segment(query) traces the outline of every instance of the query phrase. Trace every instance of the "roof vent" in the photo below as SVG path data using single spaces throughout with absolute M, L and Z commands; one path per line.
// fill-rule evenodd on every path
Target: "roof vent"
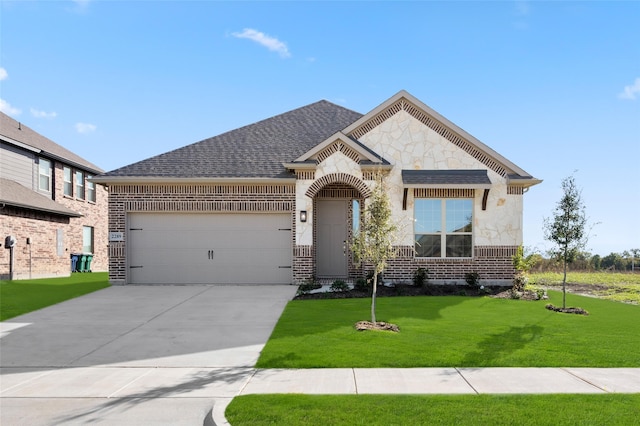
M 21 122 L 18 122 L 18 130 L 21 130 Z

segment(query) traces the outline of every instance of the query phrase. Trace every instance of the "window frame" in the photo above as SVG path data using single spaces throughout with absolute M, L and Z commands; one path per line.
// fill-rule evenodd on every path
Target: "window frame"
M 74 175 L 75 175 L 74 171 L 71 167 L 67 166 L 63 166 L 63 196 L 73 197 L 74 193 L 74 185 L 75 187 L 74 179 Z M 67 180 L 67 170 L 69 176 L 69 180 Z
M 52 176 L 53 164 L 51 160 L 44 158 L 40 157 L 38 160 L 38 190 L 50 193 L 52 192 Z M 43 166 L 45 163 L 48 164 L 48 174 L 43 172 Z M 42 178 L 46 178 L 47 185 L 46 189 L 42 187 Z
M 80 170 L 76 170 L 75 175 L 75 198 L 81 200 L 85 200 L 85 186 L 84 179 L 85 181 L 85 176 L 84 172 Z M 80 180 L 77 178 L 80 177 Z
M 83 229 L 82 236 L 82 253 L 94 253 L 95 245 L 95 232 L 94 227 L 85 225 L 82 229 Z M 89 238 L 88 245 L 86 239 L 87 235 L 88 230 L 88 240 Z M 87 247 L 91 250 L 86 250 Z
M 95 203 L 96 201 L 96 187 L 95 183 L 90 181 L 90 179 L 94 176 L 90 175 L 86 175 L 86 186 L 85 184 L 86 192 L 86 199 L 90 202 Z
M 413 229 L 414 233 L 414 255 L 417 258 L 430 259 L 468 259 L 473 258 L 473 254 L 474 228 L 473 224 L 474 220 L 474 199 L 469 197 L 451 198 L 440 197 L 438 198 L 416 198 L 414 201 L 414 225 Z M 417 228 L 419 224 L 416 211 L 419 203 L 422 200 L 439 201 L 440 207 L 439 218 L 439 230 L 432 232 L 418 232 Z M 462 201 L 470 202 L 470 212 L 471 216 L 469 222 L 465 227 L 471 226 L 471 231 L 448 231 L 447 218 L 447 208 L 450 201 Z M 448 237 L 458 237 L 460 236 L 466 236 L 470 237 L 469 251 L 468 256 L 453 256 L 449 255 L 447 241 Z M 439 237 L 439 256 L 422 256 L 418 255 L 419 252 L 417 247 L 419 239 L 424 236 Z

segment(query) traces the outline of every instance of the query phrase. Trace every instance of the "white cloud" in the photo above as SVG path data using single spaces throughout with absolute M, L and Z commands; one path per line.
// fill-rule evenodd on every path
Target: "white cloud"
M 276 38 L 267 35 L 261 32 L 254 29 L 246 28 L 240 33 L 232 33 L 233 36 L 237 38 L 245 38 L 254 41 L 259 44 L 265 47 L 271 51 L 277 52 L 282 58 L 290 57 L 291 55 L 286 44 Z
M 6 101 L 4 99 L 0 99 L 0 111 L 8 115 L 13 116 L 21 114 L 21 110 L 12 106 Z
M 34 108 L 30 108 L 30 111 L 33 116 L 37 118 L 41 118 L 52 119 L 56 117 L 58 113 L 54 112 L 49 112 L 38 110 Z
M 640 77 L 635 79 L 635 81 L 632 85 L 628 85 L 624 87 L 623 91 L 617 96 L 621 99 L 635 100 L 640 93 Z
M 8 74 L 5 68 L 1 67 L 0 68 L 0 81 L 4 80 L 8 78 Z
M 96 130 L 97 127 L 95 125 L 87 123 L 85 123 L 79 122 L 75 124 L 75 128 L 78 133 L 85 134 L 90 133 Z

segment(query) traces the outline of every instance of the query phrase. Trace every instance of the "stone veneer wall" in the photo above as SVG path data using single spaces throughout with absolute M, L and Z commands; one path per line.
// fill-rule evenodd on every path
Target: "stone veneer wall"
M 14 250 L 14 279 L 44 278 L 70 275 L 71 261 L 70 254 L 83 251 L 83 226 L 90 226 L 94 228 L 94 257 L 91 264 L 91 271 L 106 271 L 108 267 L 108 259 L 107 246 L 108 242 L 107 217 L 107 209 L 108 197 L 106 189 L 101 185 L 96 185 L 96 203 L 63 195 L 63 165 L 57 161 L 54 168 L 53 184 L 56 202 L 82 215 L 82 217 L 74 218 L 43 212 L 5 206 L 0 212 L 0 228 L 6 233 L 0 236 L 4 239 L 5 235 L 13 235 L 17 241 Z M 0 250 L 0 279 L 7 279 L 9 275 L 9 261 L 10 251 L 3 246 Z M 64 254 L 58 255 L 58 231 L 62 233 L 61 248 Z M 26 243 L 28 237 L 32 244 Z
M 126 279 L 126 216 L 128 212 L 207 213 L 229 213 L 233 212 L 258 213 L 292 212 L 292 245 L 295 249 L 295 184 L 289 184 L 114 184 L 109 187 L 109 231 L 124 233 L 124 241 L 109 243 L 109 275 L 111 283 L 123 283 Z M 295 275 L 296 258 L 294 250 L 294 279 Z

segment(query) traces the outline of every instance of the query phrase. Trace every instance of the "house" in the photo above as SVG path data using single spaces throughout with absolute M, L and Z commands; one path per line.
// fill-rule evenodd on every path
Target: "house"
M 300 283 L 311 278 L 324 280 L 355 279 L 365 272 L 355 266 L 348 246 L 378 173 L 384 173 L 395 220 L 407 231 L 396 246 L 398 256 L 390 262 L 384 276 L 391 281 L 410 281 L 416 268 L 428 268 L 431 282 L 450 283 L 464 282 L 465 273 L 476 271 L 485 283 L 510 284 L 514 273 L 511 257 L 522 242 L 523 193 L 541 182 L 403 90 L 364 115 L 323 100 L 247 126 L 124 167 L 93 178 L 109 187 L 109 228 L 115 237 L 109 245 L 111 283 L 127 284 L 204 283 Z
M 0 228 L 2 233 L 0 243 L 0 279 L 22 279 L 67 276 L 71 273 L 71 255 L 78 253 L 92 253 L 91 264 L 85 263 L 85 269 L 95 271 L 106 271 L 108 267 L 107 247 L 108 199 L 105 187 L 91 182 L 90 178 L 105 171 L 3 113 L 0 113 Z M 6 247 L 6 237 L 13 237 L 15 244 L 12 250 Z M 13 266 L 11 260 L 11 251 L 13 251 Z

